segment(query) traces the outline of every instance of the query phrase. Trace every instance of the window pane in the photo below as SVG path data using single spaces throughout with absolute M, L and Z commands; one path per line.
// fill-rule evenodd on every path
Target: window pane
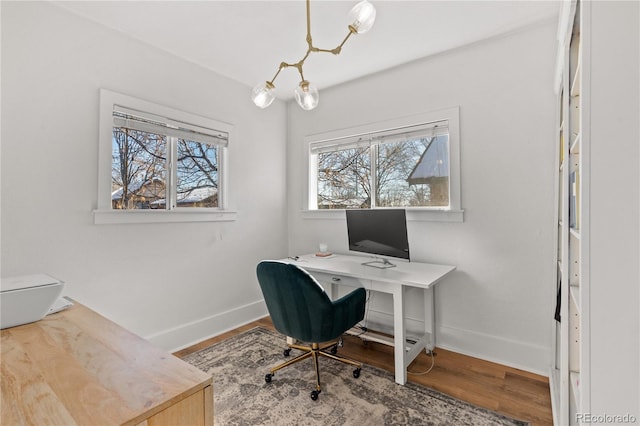
M 212 145 L 179 139 L 177 149 L 177 188 L 176 197 L 177 207 L 218 207 L 218 187 L 219 183 L 218 162 L 218 148 Z
M 166 184 L 166 138 L 161 135 L 119 127 L 114 127 L 112 141 L 112 193 L 111 197 L 113 209 L 142 209 L 159 208 L 158 200 L 164 200 Z
M 371 169 L 369 147 L 360 147 L 322 153 L 318 153 L 317 192 L 318 209 L 332 209 L 361 207 L 365 208 L 370 207 L 370 196 L 371 192 L 370 181 Z
M 417 138 L 395 143 L 381 143 L 378 147 L 378 154 L 376 160 L 376 207 L 385 207 L 444 206 L 449 206 L 449 159 L 448 138 L 447 134 L 435 137 Z

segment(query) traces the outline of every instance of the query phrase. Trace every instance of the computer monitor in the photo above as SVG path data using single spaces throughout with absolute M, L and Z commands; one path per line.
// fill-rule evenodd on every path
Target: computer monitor
M 406 221 L 406 213 L 404 209 L 346 209 L 346 218 L 349 246 L 349 250 L 376 255 L 410 260 Z M 385 258 L 378 258 L 374 261 L 362 263 L 365 265 L 385 268 L 397 266 Z

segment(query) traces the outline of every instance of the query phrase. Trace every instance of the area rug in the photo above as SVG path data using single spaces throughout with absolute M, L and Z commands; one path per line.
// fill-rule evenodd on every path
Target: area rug
M 182 358 L 212 376 L 214 380 L 214 420 L 216 425 L 450 425 L 523 425 L 527 424 L 472 405 L 419 385 L 408 382 L 405 386 L 396 384 L 392 373 L 364 364 L 359 378 L 353 378 L 353 367 L 325 357 L 321 358 L 321 379 L 322 391 L 315 402 L 310 397 L 310 393 L 315 387 L 315 373 L 310 358 L 278 371 L 269 384 L 263 379 L 270 368 L 284 361 L 285 338 L 276 332 L 258 327 L 218 343 Z M 290 356 L 296 356 L 299 352 L 293 349 Z

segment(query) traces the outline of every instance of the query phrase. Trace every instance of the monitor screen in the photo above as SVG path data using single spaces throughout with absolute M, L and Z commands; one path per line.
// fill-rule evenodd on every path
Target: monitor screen
M 346 209 L 346 217 L 349 246 L 349 250 L 409 260 L 409 247 L 407 233 L 405 209 Z

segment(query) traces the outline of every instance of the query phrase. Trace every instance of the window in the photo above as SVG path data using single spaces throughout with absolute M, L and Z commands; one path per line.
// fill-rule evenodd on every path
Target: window
M 309 138 L 309 212 L 353 208 L 405 208 L 423 212 L 439 212 L 450 213 L 448 219 L 443 219 L 442 213 L 439 220 L 462 220 L 459 198 L 458 108 L 368 126 Z
M 225 220 L 233 219 L 225 209 L 225 158 L 231 127 L 226 124 L 108 91 L 102 89 L 101 97 L 99 191 L 98 209 L 95 216 L 96 223 Z M 105 156 L 108 148 L 110 156 Z

